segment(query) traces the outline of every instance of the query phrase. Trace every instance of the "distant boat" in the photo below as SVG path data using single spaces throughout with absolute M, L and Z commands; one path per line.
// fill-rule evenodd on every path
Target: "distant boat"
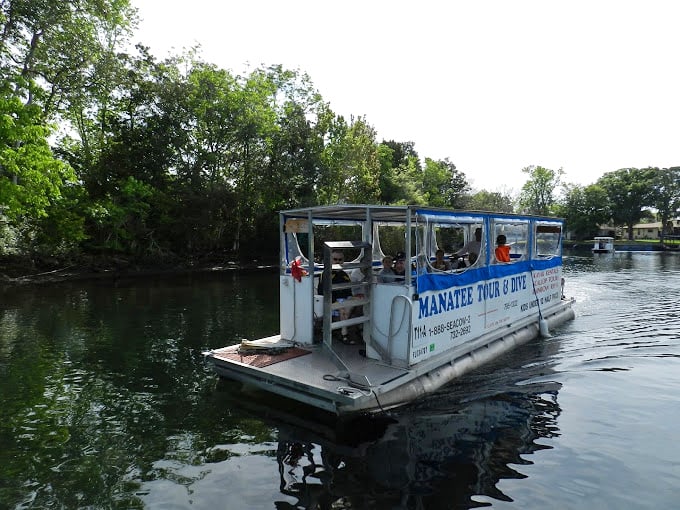
M 615 253 L 614 242 L 614 237 L 599 236 L 594 238 L 594 244 L 592 250 L 593 253 Z
M 398 406 L 434 391 L 463 374 L 506 353 L 574 317 L 572 301 L 563 295 L 562 260 L 563 221 L 555 218 L 470 211 L 466 212 L 416 206 L 336 205 L 281 211 L 280 216 L 280 334 L 208 351 L 204 355 L 220 376 L 339 415 L 382 410 Z M 510 262 L 498 262 L 494 255 L 495 240 L 504 235 L 510 248 Z M 395 253 L 395 271 L 383 271 L 385 255 Z M 442 249 L 446 254 L 444 269 L 435 269 L 436 253 Z

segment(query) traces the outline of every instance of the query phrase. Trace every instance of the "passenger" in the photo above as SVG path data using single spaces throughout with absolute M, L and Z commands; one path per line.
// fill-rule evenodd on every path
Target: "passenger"
M 393 258 L 390 256 L 385 256 L 382 260 L 383 267 L 378 276 L 378 283 L 391 283 L 394 281 Z
M 495 250 L 495 257 L 498 262 L 511 262 L 510 251 L 510 246 L 505 245 L 507 240 L 505 235 L 501 234 L 497 236 L 496 242 L 497 246 Z
M 461 258 L 457 266 L 459 269 L 467 267 L 463 258 L 467 256 L 469 265 L 473 265 L 478 258 L 481 250 L 482 229 L 479 226 L 475 231 L 475 238 L 464 245 L 461 249 L 454 253 L 454 256 Z
M 332 275 L 331 284 L 351 283 L 351 277 L 341 268 L 339 269 L 332 269 L 331 273 Z M 352 288 L 332 290 L 332 302 L 340 302 L 352 297 Z M 331 255 L 333 265 L 338 265 L 342 266 L 344 262 L 344 256 L 342 252 L 334 251 Z M 345 320 L 349 318 L 350 308 L 340 308 L 338 311 L 338 320 Z M 318 295 L 323 295 L 323 275 L 319 279 L 317 290 Z M 347 327 L 341 327 L 342 338 L 344 343 L 349 343 L 347 336 Z
M 433 268 L 441 271 L 445 271 L 451 269 L 450 265 L 448 261 L 444 260 L 444 252 L 442 249 L 438 249 L 435 254 L 435 260 L 432 264 Z
M 341 268 L 339 269 L 331 269 L 332 278 L 331 283 L 334 284 L 347 283 L 351 281 L 350 276 Z M 332 301 L 334 302 L 340 299 L 345 299 L 352 296 L 352 292 L 350 288 L 340 289 L 332 291 Z M 333 265 L 340 265 L 344 264 L 344 256 L 342 252 L 334 251 L 331 255 Z M 323 279 L 321 276 L 317 288 L 318 295 L 323 295 Z
M 406 267 L 405 260 L 406 262 L 406 254 L 403 252 L 398 252 L 395 257 L 394 268 L 394 281 L 401 282 L 405 281 Z

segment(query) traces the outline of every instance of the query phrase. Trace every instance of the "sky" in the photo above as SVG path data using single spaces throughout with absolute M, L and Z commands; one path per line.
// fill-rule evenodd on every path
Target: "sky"
M 159 59 L 200 44 L 202 59 L 239 75 L 259 67 L 280 64 L 285 68 L 306 73 L 334 112 L 347 118 L 362 116 L 377 132 L 377 140 L 411 141 L 421 158 L 450 159 L 476 189 L 517 193 L 528 177 L 521 169 L 533 165 L 564 171 L 564 182 L 583 185 L 593 184 L 602 174 L 624 168 L 680 166 L 680 44 L 676 35 L 680 6 L 675 0 L 565 0 L 420 0 L 414 3 L 400 0 L 131 0 L 141 20 L 132 42 L 142 42 Z

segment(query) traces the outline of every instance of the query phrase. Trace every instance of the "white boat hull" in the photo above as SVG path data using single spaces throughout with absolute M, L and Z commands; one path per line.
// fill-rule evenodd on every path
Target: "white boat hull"
M 337 345 L 351 371 L 365 375 L 371 385 L 369 390 L 359 388 L 349 380 L 350 374 L 338 372 L 331 355 L 320 345 L 310 348 L 310 354 L 284 361 L 262 368 L 253 367 L 225 357 L 217 350 L 205 353 L 219 375 L 265 391 L 293 399 L 338 415 L 384 410 L 405 404 L 438 389 L 466 373 L 539 336 L 539 317 L 529 317 L 519 323 L 505 326 L 475 341 L 473 345 L 465 345 L 426 361 L 409 370 L 390 367 L 378 361 L 365 358 L 349 346 Z M 571 300 L 563 300 L 543 313 L 551 330 L 574 318 Z

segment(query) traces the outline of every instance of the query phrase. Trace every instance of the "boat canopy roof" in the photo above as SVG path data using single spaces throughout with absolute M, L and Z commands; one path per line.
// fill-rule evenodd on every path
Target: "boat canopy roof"
M 322 220 L 340 222 L 365 221 L 369 216 L 373 221 L 384 222 L 394 222 L 403 223 L 409 216 L 414 222 L 417 216 L 426 217 L 431 221 L 441 221 L 445 222 L 447 217 L 454 218 L 459 221 L 465 221 L 465 217 L 471 220 L 484 216 L 502 217 L 511 220 L 532 219 L 547 222 L 562 223 L 562 219 L 558 218 L 482 211 L 456 210 L 432 207 L 412 205 L 400 206 L 342 204 L 336 205 L 317 206 L 280 211 L 282 215 L 288 218 L 306 218 L 311 217 L 317 220 Z

